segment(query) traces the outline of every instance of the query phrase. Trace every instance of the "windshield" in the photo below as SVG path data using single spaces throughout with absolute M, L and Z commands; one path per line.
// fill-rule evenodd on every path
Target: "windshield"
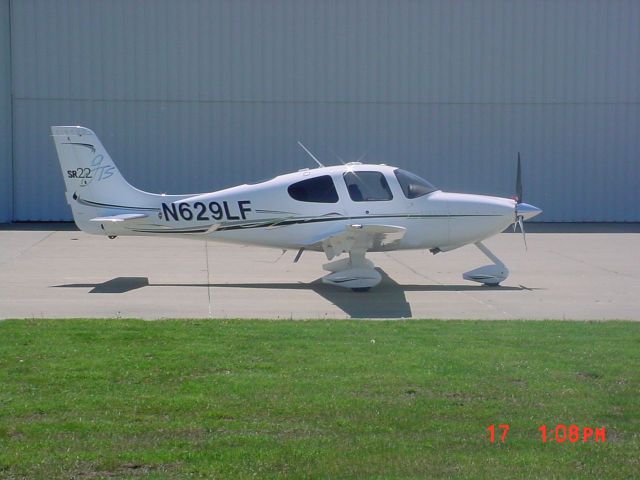
M 438 189 L 426 180 L 412 173 L 397 168 L 394 172 L 404 194 L 407 198 L 411 199 L 426 195 L 435 191 Z

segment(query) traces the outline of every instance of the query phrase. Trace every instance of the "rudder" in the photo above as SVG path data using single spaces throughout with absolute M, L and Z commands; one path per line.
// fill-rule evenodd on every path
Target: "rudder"
M 104 234 L 99 224 L 89 222 L 94 217 L 144 210 L 150 211 L 157 208 L 155 199 L 156 195 L 138 190 L 129 184 L 124 178 L 94 132 L 87 128 L 79 126 L 52 126 L 51 130 L 65 182 L 67 203 L 71 206 L 75 222 L 81 230 L 91 233 Z

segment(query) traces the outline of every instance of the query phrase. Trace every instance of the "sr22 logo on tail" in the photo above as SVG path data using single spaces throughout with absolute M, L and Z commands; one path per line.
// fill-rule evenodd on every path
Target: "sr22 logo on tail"
M 94 180 L 94 179 L 99 182 L 112 176 L 115 171 L 115 167 L 112 165 L 102 165 L 104 158 L 103 154 L 98 154 L 93 159 L 91 163 L 92 168 L 83 167 L 79 167 L 73 170 L 67 170 L 67 178 L 72 179 L 81 179 L 81 186 L 86 186 Z

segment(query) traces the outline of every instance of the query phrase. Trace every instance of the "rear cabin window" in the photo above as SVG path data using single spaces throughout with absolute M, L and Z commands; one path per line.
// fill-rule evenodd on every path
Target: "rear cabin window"
M 394 172 L 405 196 L 409 199 L 411 199 L 426 195 L 437 190 L 438 189 L 426 180 L 412 173 L 397 168 Z
M 351 199 L 355 202 L 378 201 L 385 201 L 392 200 L 393 196 L 386 179 L 382 173 L 373 171 L 358 171 L 356 172 L 348 172 L 344 174 L 344 179 Z
M 325 203 L 338 203 L 338 194 L 331 176 L 326 175 L 307 179 L 293 184 L 288 187 L 288 193 L 293 199 L 304 202 Z

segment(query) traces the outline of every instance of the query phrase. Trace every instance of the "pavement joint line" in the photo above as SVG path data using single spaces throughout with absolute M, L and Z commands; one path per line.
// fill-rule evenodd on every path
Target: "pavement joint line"
M 572 256 L 553 251 L 554 250 L 547 250 L 547 252 L 578 263 L 597 269 L 610 273 L 632 279 L 636 280 L 639 278 L 632 275 L 627 274 L 614 270 L 609 269 L 593 263 L 587 262 L 583 260 L 572 257 Z
M 423 278 L 423 279 L 440 285 L 444 285 L 443 283 L 426 275 L 410 266 L 393 256 L 392 256 L 390 252 L 384 252 L 385 255 L 393 261 L 402 266 L 413 273 L 419 277 Z
M 39 245 L 41 243 L 45 241 L 50 237 L 56 233 L 55 231 L 50 231 L 47 235 L 36 242 L 24 250 L 20 252 L 19 256 L 21 256 L 25 253 Z
M 508 318 L 514 318 L 509 312 L 500 309 L 496 306 L 486 302 L 476 297 L 470 292 L 456 291 L 455 294 L 465 295 L 486 308 L 506 316 Z M 439 285 L 445 285 L 443 282 L 433 279 L 409 266 L 400 260 L 390 255 L 390 252 L 384 252 L 387 257 L 399 264 L 418 276 L 428 281 L 433 282 Z
M 205 251 L 207 279 L 208 306 L 209 319 L 213 318 L 212 304 L 211 285 L 212 285 L 210 273 L 210 266 L 208 250 L 208 246 L 209 242 L 205 239 Z
M 12 257 L 8 258 L 3 261 L 0 261 L 0 265 L 4 265 L 13 261 L 14 261 L 22 256 L 30 250 L 35 247 L 39 244 L 45 241 L 57 231 L 50 231 L 48 234 L 31 245 L 28 245 L 25 249 L 20 251 Z

